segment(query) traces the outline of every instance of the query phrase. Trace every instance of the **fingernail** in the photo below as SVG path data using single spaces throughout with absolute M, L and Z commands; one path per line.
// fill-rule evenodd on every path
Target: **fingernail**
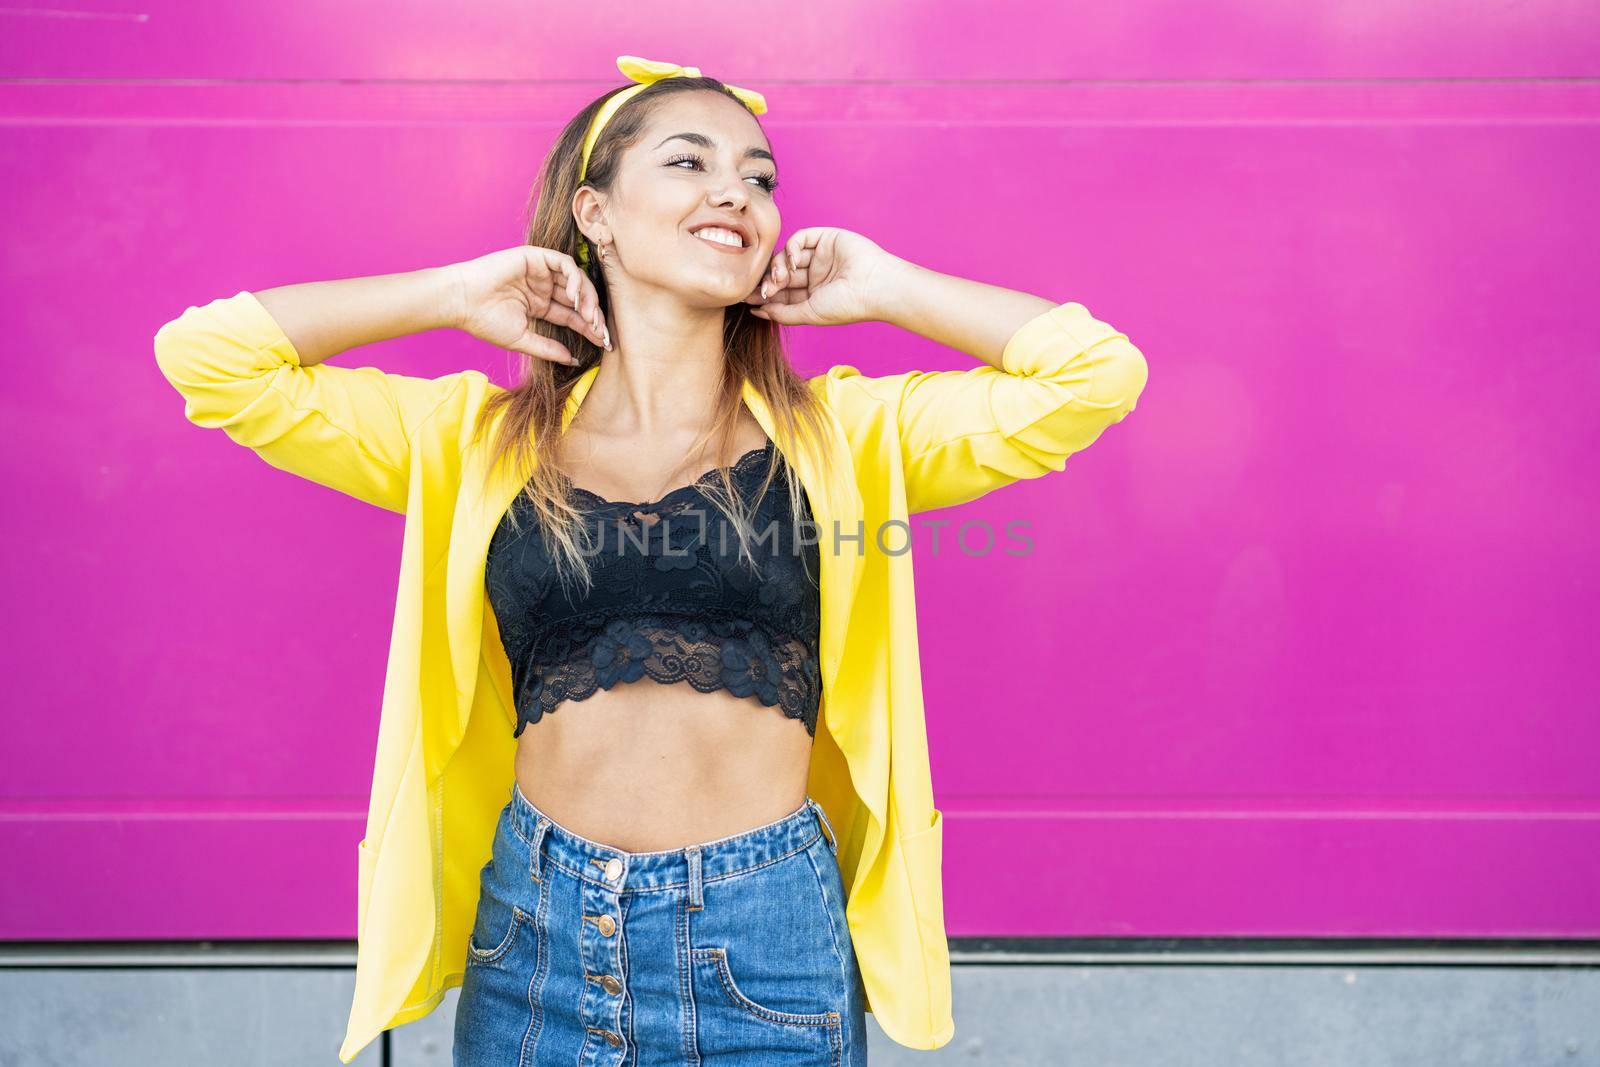
M 760 289 L 760 295 L 762 299 L 766 299 L 769 294 L 769 283 L 764 282 Z

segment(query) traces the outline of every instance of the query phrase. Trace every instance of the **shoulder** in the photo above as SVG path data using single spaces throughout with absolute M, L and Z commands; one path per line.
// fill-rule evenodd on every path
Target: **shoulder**
M 427 404 L 414 412 L 413 434 L 440 437 L 457 436 L 463 428 L 470 428 L 493 396 L 508 391 L 480 370 L 467 369 L 432 380 Z
M 806 380 L 814 393 L 843 419 L 866 412 L 878 417 L 892 413 L 897 408 L 908 379 L 908 374 L 874 377 L 862 374 L 856 366 L 848 364 L 835 364 L 822 373 Z

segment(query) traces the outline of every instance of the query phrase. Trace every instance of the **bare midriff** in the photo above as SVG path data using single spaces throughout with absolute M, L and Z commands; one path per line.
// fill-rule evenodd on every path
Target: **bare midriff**
M 514 774 L 524 796 L 560 826 L 598 843 L 629 852 L 662 851 L 706 842 L 759 827 L 795 812 L 805 801 L 813 738 L 801 720 L 787 717 L 779 709 L 720 689 L 707 693 L 681 682 L 662 683 L 646 677 L 597 691 L 582 700 L 561 703 L 524 728 L 518 740 Z M 640 470 L 640 456 L 675 453 L 675 449 L 588 433 L 580 418 L 561 442 L 566 469 L 584 471 L 581 483 L 605 499 L 638 499 L 637 486 L 683 484 L 688 477 Z M 747 407 L 741 407 L 739 430 L 722 466 L 769 440 Z M 630 472 L 632 485 L 604 482 L 604 471 Z
M 519 739 L 514 773 L 523 795 L 560 826 L 600 844 L 631 852 L 670 850 L 717 839 L 771 823 L 797 810 L 805 801 L 812 740 L 802 721 L 784 716 L 780 709 L 721 690 L 705 694 L 684 683 L 661 683 L 647 677 L 597 691 L 581 701 L 566 701 L 525 727 Z

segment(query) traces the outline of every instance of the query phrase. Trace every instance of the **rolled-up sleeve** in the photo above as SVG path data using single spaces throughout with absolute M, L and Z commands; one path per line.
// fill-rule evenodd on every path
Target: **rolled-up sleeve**
M 896 411 L 909 512 L 927 511 L 970 501 L 1007 484 L 1064 469 L 1068 457 L 1088 447 L 1109 427 L 1132 413 L 1149 377 L 1145 357 L 1126 335 L 1092 316 L 1081 303 L 1069 302 L 1052 307 L 1020 327 L 1007 342 L 999 368 L 987 365 L 963 371 L 912 371 L 880 378 L 857 376 L 851 379 Z
M 158 368 L 183 399 L 186 419 L 199 426 L 219 429 L 275 467 L 391 511 L 405 511 L 412 435 L 418 425 L 449 396 L 466 371 L 431 379 L 388 373 L 371 366 L 302 365 L 290 340 L 251 291 L 188 308 L 157 331 L 153 347 Z

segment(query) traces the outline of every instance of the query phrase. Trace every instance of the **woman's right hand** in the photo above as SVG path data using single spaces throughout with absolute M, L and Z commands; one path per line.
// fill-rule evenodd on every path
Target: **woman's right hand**
M 526 245 L 506 249 L 443 267 L 450 289 L 453 326 L 498 347 L 561 364 L 573 365 L 578 363 L 566 346 L 535 331 L 534 322 L 539 319 L 573 329 L 609 350 L 609 336 L 594 285 L 570 255 L 547 248 Z

